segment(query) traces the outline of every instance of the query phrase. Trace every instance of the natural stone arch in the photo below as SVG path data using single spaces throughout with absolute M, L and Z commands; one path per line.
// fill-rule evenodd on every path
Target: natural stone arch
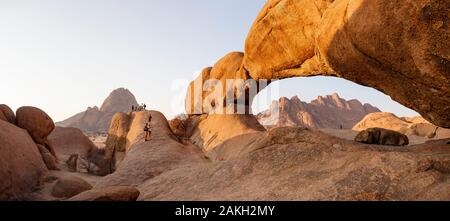
M 392 1 L 370 0 L 269 0 L 264 7 L 254 23 L 247 38 L 241 66 L 233 72 L 221 76 L 249 79 L 279 79 L 320 75 L 341 77 L 359 84 L 374 88 L 392 97 L 392 99 L 418 112 L 426 119 L 438 126 L 450 128 L 450 2 L 443 0 L 396 0 Z

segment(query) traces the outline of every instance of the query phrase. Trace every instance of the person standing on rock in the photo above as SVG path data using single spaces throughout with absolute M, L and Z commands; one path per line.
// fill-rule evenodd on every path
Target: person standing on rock
M 144 128 L 145 133 L 146 133 L 145 137 L 145 141 L 150 141 L 151 139 L 151 134 L 152 130 L 151 125 L 152 117 L 150 114 L 149 119 L 149 120 L 146 124 Z

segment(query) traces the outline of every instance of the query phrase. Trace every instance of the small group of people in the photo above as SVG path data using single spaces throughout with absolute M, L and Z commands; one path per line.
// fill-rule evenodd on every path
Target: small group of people
M 145 111 L 147 106 L 145 105 L 147 104 L 142 103 L 144 104 L 142 104 L 138 106 L 136 106 L 132 105 L 132 112 L 137 111 Z
M 146 142 L 151 140 L 152 126 L 151 128 L 152 115 L 150 114 L 148 121 L 145 125 L 144 129 L 145 135 L 145 140 Z

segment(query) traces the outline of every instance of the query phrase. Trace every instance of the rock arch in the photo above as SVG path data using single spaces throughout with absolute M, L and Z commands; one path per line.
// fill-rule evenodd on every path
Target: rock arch
M 248 35 L 245 46 L 245 54 L 233 53 L 226 56 L 211 69 L 206 69 L 200 78 L 201 82 L 214 78 L 222 81 L 229 78 L 240 79 L 278 79 L 315 76 L 320 75 L 341 77 L 359 84 L 374 88 L 392 97 L 392 99 L 418 112 L 425 118 L 438 126 L 450 128 L 450 2 L 443 0 L 396 0 L 392 1 L 374 0 L 269 0 L 256 19 Z M 192 109 L 192 100 L 198 99 L 188 92 L 186 107 L 189 114 Z M 258 85 L 258 91 L 264 87 Z M 193 91 L 191 83 L 189 92 Z M 251 97 L 246 102 L 251 103 Z M 222 104 L 227 106 L 227 100 Z

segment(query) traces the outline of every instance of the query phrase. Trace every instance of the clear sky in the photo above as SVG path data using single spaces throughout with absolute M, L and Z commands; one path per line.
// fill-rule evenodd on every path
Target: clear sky
M 14 109 L 26 105 L 36 106 L 45 110 L 57 121 L 62 120 L 91 106 L 100 105 L 109 92 L 118 87 L 128 88 L 135 94 L 139 102 L 144 102 L 153 109 L 160 110 L 170 117 L 178 113 L 172 106 L 182 104 L 182 89 L 176 87 L 177 83 L 190 81 L 197 72 L 204 67 L 213 65 L 219 58 L 229 52 L 243 50 L 245 38 L 253 21 L 265 2 L 264 0 L 74 0 L 16 0 L 12 1 L 0 0 L 0 103 L 6 103 Z M 399 115 L 415 115 L 416 113 L 401 106 L 379 92 L 339 79 L 318 77 L 320 78 L 300 78 L 281 81 L 281 96 L 292 96 L 298 94 L 301 99 L 308 101 L 318 96 L 337 92 L 346 99 L 356 98 L 364 102 L 369 102 L 385 111 L 393 112 Z

